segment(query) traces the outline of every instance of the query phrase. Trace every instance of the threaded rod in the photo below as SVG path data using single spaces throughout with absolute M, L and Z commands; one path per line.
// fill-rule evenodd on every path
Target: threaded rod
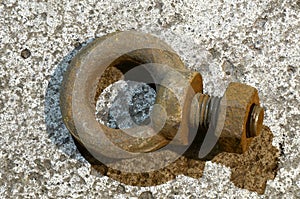
M 192 102 L 190 116 L 190 122 L 193 127 L 195 127 L 199 126 L 206 130 L 208 129 L 213 117 L 217 117 L 221 99 L 223 99 L 221 97 L 217 97 L 211 96 L 205 94 L 197 93 L 194 98 Z M 254 104 L 251 108 L 250 112 L 247 118 L 249 118 L 247 123 L 246 130 L 246 134 L 248 138 L 257 136 L 260 132 L 262 128 L 262 125 L 264 116 L 264 112 L 263 108 L 258 105 Z
M 218 110 L 221 98 L 219 97 L 212 97 L 208 95 L 197 93 L 194 98 L 193 103 L 192 101 L 191 118 L 191 124 L 194 126 L 200 126 L 205 129 L 208 129 L 211 120 L 216 114 Z

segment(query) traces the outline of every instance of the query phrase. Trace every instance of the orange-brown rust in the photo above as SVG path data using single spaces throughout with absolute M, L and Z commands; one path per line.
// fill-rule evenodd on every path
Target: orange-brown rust
M 142 48 L 138 48 L 138 50 L 130 51 L 117 58 L 110 61 L 110 65 L 104 65 L 109 62 L 102 61 L 102 59 L 97 59 L 100 61 L 94 61 L 95 57 L 91 57 L 90 54 L 96 54 L 100 57 L 103 55 L 103 60 L 108 59 L 104 55 L 111 54 L 117 54 L 121 53 L 123 49 L 119 46 L 126 48 L 131 45 L 130 43 L 131 39 L 126 40 L 122 39 L 118 39 L 118 33 L 113 33 L 97 39 L 87 46 L 73 59 L 64 76 L 64 80 L 62 85 L 60 103 L 63 119 L 70 133 L 81 143 L 83 143 L 79 136 L 74 120 L 73 105 L 73 95 L 75 82 L 78 70 L 83 67 L 88 68 L 92 71 L 100 71 L 100 69 L 104 70 L 108 68 L 117 70 L 125 73 L 136 65 L 143 64 L 154 63 L 168 66 L 169 67 L 180 70 L 186 70 L 180 58 L 167 44 L 155 37 L 148 34 L 138 34 L 134 32 L 128 32 L 126 36 L 141 40 L 136 45 L 145 46 L 155 46 L 152 48 L 146 47 Z M 112 129 L 98 123 L 106 137 L 116 146 L 130 152 L 147 152 L 156 150 L 168 144 L 170 140 L 163 136 L 163 132 L 160 132 L 153 136 L 144 138 L 131 136 L 119 129 Z M 87 90 L 82 90 L 89 102 L 83 105 L 84 107 L 92 108 L 95 104 L 95 98 L 103 88 L 101 88 L 94 83 L 106 85 L 123 77 L 117 72 L 113 74 L 107 74 L 104 72 L 103 78 L 97 77 L 97 73 L 90 73 L 87 81 L 80 83 L 84 84 Z M 84 144 L 90 144 L 90 150 L 96 150 L 98 143 L 92 141 Z M 106 48 L 99 48 L 105 41 L 111 37 L 116 38 L 110 41 L 112 42 L 107 44 Z M 168 74 L 168 71 L 162 68 L 155 67 L 157 73 Z M 105 154 L 118 156 L 117 152 L 112 151 L 110 152 L 104 152 Z M 146 131 L 151 131 L 151 129 L 146 129 Z M 132 129 L 133 132 L 138 129 Z M 79 122 L 77 125 L 81 125 Z M 105 145 L 107 143 L 101 143 Z
M 132 33 L 128 33 L 128 37 L 135 37 L 150 46 L 154 44 L 158 47 L 148 48 L 139 48 L 136 50 L 127 52 L 121 56 L 113 59 L 109 62 L 98 59 L 98 62 L 94 61 L 92 57 L 88 55 L 99 51 L 100 55 L 106 55 L 112 53 L 118 54 L 118 46 L 122 46 L 126 48 L 130 46 L 130 42 L 119 39 L 112 40 L 105 49 L 99 48 L 107 38 L 117 35 L 117 32 L 97 39 L 80 52 L 72 61 L 65 74 L 61 92 L 61 109 L 64 122 L 73 136 L 81 143 L 73 117 L 72 93 L 74 89 L 74 84 L 78 70 L 82 67 L 91 68 L 91 71 L 99 71 L 98 67 L 105 70 L 101 78 L 97 77 L 97 73 L 90 73 L 88 81 L 82 82 L 89 91 L 83 91 L 89 101 L 85 107 L 90 107 L 95 105 L 95 100 L 102 90 L 108 85 L 120 79 L 124 78 L 123 74 L 138 65 L 157 63 L 163 66 L 154 68 L 152 72 L 160 75 L 163 84 L 169 86 L 169 89 L 162 85 L 156 85 L 157 94 L 156 103 L 162 106 L 168 115 L 161 131 L 150 137 L 134 137 L 129 135 L 118 129 L 111 129 L 99 123 L 106 137 L 116 146 L 130 152 L 148 152 L 157 150 L 172 141 L 173 144 L 186 145 L 189 143 L 191 120 L 191 115 L 201 117 L 205 114 L 192 114 L 199 109 L 194 109 L 193 104 L 194 96 L 198 93 L 202 93 L 203 89 L 202 78 L 200 73 L 187 70 L 177 54 L 172 51 L 166 44 L 154 37 L 147 34 L 139 35 Z M 239 153 L 245 152 L 252 140 L 252 136 L 246 136 L 253 134 L 253 126 L 257 129 L 254 132 L 258 135 L 262 125 L 263 115 L 261 111 L 256 114 L 252 114 L 253 105 L 259 105 L 259 100 L 257 90 L 250 86 L 238 83 L 231 83 L 227 89 L 223 98 L 226 102 L 226 108 L 225 123 L 217 144 L 218 150 L 223 151 Z M 163 114 L 155 113 L 155 109 L 153 121 L 161 122 L 163 119 Z M 91 149 L 97 148 L 98 143 L 90 142 Z M 250 129 L 252 133 L 249 133 L 249 124 L 255 122 Z M 169 71 L 164 65 L 171 67 L 174 71 Z M 127 131 L 137 131 L 140 129 L 136 128 Z M 153 129 L 145 129 L 150 134 Z
M 248 120 L 251 115 L 251 107 L 254 105 L 259 105 L 259 99 L 257 89 L 247 85 L 239 83 L 230 83 L 226 91 L 222 100 L 225 100 L 226 106 L 226 113 L 224 126 L 218 141 L 218 146 L 220 147 L 220 151 L 233 152 L 237 153 L 241 153 L 246 151 L 253 138 L 251 137 L 247 138 L 247 130 Z
M 173 73 L 167 75 L 162 84 L 168 85 L 172 85 L 173 91 L 165 87 L 160 87 L 157 94 L 156 103 L 161 105 L 166 111 L 168 115 L 164 128 L 162 130 L 162 134 L 168 139 L 172 140 L 177 133 L 179 136 L 175 138 L 173 144 L 186 145 L 189 143 L 189 120 L 190 110 L 191 106 L 192 100 L 195 94 L 201 92 L 202 94 L 203 86 L 202 81 L 202 77 L 199 72 L 194 72 L 186 70 L 176 70 L 181 75 L 171 74 Z M 182 95 L 174 96 L 176 91 Z M 155 115 L 160 115 L 159 113 L 155 113 Z

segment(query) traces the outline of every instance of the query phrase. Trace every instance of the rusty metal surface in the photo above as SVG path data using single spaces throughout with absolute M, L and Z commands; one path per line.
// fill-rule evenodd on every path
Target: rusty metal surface
M 202 78 L 200 73 L 187 70 L 178 56 L 167 44 L 148 34 L 139 35 L 129 32 L 127 36 L 141 41 L 138 49 L 123 53 L 126 48 L 130 48 L 130 40 L 119 39 L 117 32 L 97 39 L 80 52 L 72 61 L 65 74 L 62 86 L 60 102 L 63 119 L 68 129 L 78 142 L 89 147 L 90 152 L 97 154 L 107 154 L 124 158 L 129 155 L 121 156 L 119 151 L 115 151 L 108 147 L 111 143 L 128 152 L 148 152 L 157 150 L 170 143 L 180 145 L 188 145 L 191 137 L 196 135 L 190 135 L 190 128 L 198 128 L 199 123 L 191 125 L 191 121 L 202 121 L 200 125 L 205 124 L 200 133 L 205 135 L 210 118 L 209 110 L 198 108 L 204 106 L 209 108 L 207 100 L 195 103 L 194 98 L 197 93 L 201 95 L 203 89 Z M 158 125 L 166 119 L 158 134 L 153 128 L 137 128 L 127 129 L 133 134 L 129 134 L 119 129 L 111 129 L 97 122 L 93 114 L 95 109 L 95 101 L 104 88 L 118 80 L 130 77 L 127 72 L 139 65 L 144 65 L 145 69 L 157 74 L 162 81 L 162 85 L 156 85 L 157 93 L 156 104 L 160 105 L 167 114 L 168 118 L 163 118 L 164 114 L 158 108 L 153 110 L 153 123 Z M 214 150 L 220 152 L 224 151 L 228 152 L 241 153 L 246 151 L 254 136 L 258 135 L 262 127 L 263 109 L 259 107 L 259 100 L 257 90 L 250 86 L 239 83 L 231 83 L 228 87 L 222 100 L 226 105 L 225 120 L 223 128 Z M 130 135 L 144 131 L 148 134 L 154 134 L 150 137 L 135 137 Z M 73 111 L 76 95 L 82 96 L 82 102 L 76 104 L 75 108 L 81 110 L 80 112 Z M 91 132 L 87 132 L 82 125 L 90 124 L 96 128 Z M 143 77 L 131 75 L 136 81 L 143 81 Z M 88 137 L 100 137 L 100 141 L 96 142 Z M 80 117 L 79 122 L 74 122 L 74 117 Z M 82 131 L 83 136 L 79 137 L 78 130 Z M 156 63 L 158 67 L 146 65 Z M 104 42 L 113 37 L 109 44 Z M 116 55 L 107 58 L 107 54 Z M 163 85 L 171 85 L 171 89 L 167 87 Z M 171 72 L 165 65 L 172 68 Z
M 162 130 L 163 136 L 169 139 L 173 139 L 176 134 L 180 135 L 174 140 L 174 144 L 185 145 L 189 144 L 189 137 L 192 137 L 196 135 L 191 135 L 189 120 L 190 114 L 191 108 L 192 99 L 196 93 L 202 93 L 203 89 L 202 77 L 200 73 L 186 70 L 178 70 L 176 71 L 182 75 L 177 75 L 172 73 L 168 73 L 164 80 L 164 84 L 168 85 L 172 85 L 172 90 L 162 87 L 159 88 L 157 95 L 156 103 L 164 107 L 167 112 L 169 116 L 166 121 L 165 126 Z M 179 96 L 175 96 L 174 93 L 175 92 L 181 93 Z M 158 112 L 154 115 L 160 115 Z
M 118 33 L 114 33 L 97 39 L 80 52 L 72 61 L 65 74 L 61 91 L 60 104 L 64 122 L 71 133 L 79 142 L 83 142 L 82 138 L 78 134 L 78 129 L 83 129 L 82 125 L 86 125 L 86 123 L 95 122 L 94 115 L 91 115 L 95 104 L 95 99 L 101 89 L 98 85 L 101 84 L 106 85 L 112 82 L 111 77 L 122 77 L 118 71 L 115 75 L 103 75 L 104 79 L 100 80 L 100 77 L 97 77 L 97 71 L 105 70 L 108 67 L 117 67 L 121 72 L 127 71 L 131 64 L 138 63 L 136 64 L 155 63 L 164 64 L 177 69 L 185 69 L 178 55 L 173 52 L 166 44 L 155 37 L 148 34 L 138 35 L 128 35 L 131 36 L 138 36 L 141 41 L 141 49 L 127 53 L 110 61 L 109 66 L 101 62 L 101 55 L 112 53 L 117 55 L 119 50 L 123 50 L 122 48 L 129 46 L 131 40 L 115 39 L 104 49 L 99 50 L 99 48 L 107 38 L 118 35 Z M 152 137 L 140 138 L 133 137 L 118 129 L 112 129 L 98 123 L 99 127 L 103 131 L 99 131 L 99 135 L 94 134 L 91 136 L 105 136 L 115 145 L 129 152 L 146 152 L 156 150 L 170 142 L 160 132 Z M 77 105 L 84 111 L 80 112 L 82 118 L 87 119 L 83 124 L 74 122 L 74 116 L 78 116 L 74 112 L 74 91 L 80 89 L 75 86 L 75 81 L 80 81 L 78 78 L 80 72 L 81 77 L 86 75 L 87 81 L 81 82 L 77 82 L 77 86 L 81 86 L 87 90 L 81 89 L 79 94 L 85 96 L 83 101 Z M 84 140 L 84 145 L 88 145 L 91 151 L 97 153 L 101 153 L 120 156 L 118 151 L 114 151 L 107 147 L 106 151 L 98 151 L 99 143 L 91 141 Z M 93 71 L 93 73 L 87 71 L 87 73 L 81 72 L 85 66 L 89 71 Z M 98 54 L 97 61 L 94 61 L 95 57 L 91 56 L 93 54 Z M 106 146 L 107 142 L 103 141 L 100 145 Z M 153 46 L 153 48 L 142 48 L 144 46 Z M 130 129 L 133 131 L 139 131 L 139 129 Z M 80 132 L 88 134 L 92 132 Z M 105 77 L 109 78 L 106 82 Z M 199 79 L 199 74 L 196 78 Z
M 247 133 L 249 124 L 249 118 L 251 115 L 253 105 L 259 105 L 259 99 L 257 89 L 247 85 L 239 83 L 230 83 L 226 91 L 222 100 L 225 100 L 226 108 L 226 112 L 224 126 L 223 128 L 217 144 L 219 151 L 223 151 L 237 153 L 242 153 L 246 151 L 251 142 L 253 138 L 251 137 L 247 137 Z M 258 122 L 262 125 L 262 119 Z

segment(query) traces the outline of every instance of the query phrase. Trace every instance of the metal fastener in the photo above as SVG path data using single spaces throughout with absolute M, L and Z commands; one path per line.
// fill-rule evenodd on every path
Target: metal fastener
M 212 118 L 216 118 L 219 114 L 220 106 L 225 103 L 224 126 L 219 134 L 215 150 L 241 153 L 246 151 L 253 137 L 259 134 L 262 126 L 263 118 L 263 110 L 259 105 L 259 100 L 257 90 L 250 86 L 238 83 L 231 83 L 227 89 L 222 99 L 202 94 L 203 90 L 202 75 L 197 72 L 187 70 L 180 58 L 166 43 L 151 35 L 132 31 L 112 33 L 97 39 L 80 51 L 72 61 L 64 76 L 61 92 L 60 102 L 63 120 L 71 134 L 90 151 L 97 156 L 105 155 L 111 158 L 125 158 L 131 155 L 125 152 L 148 152 L 157 150 L 170 143 L 180 145 L 189 145 L 191 136 L 190 129 L 200 126 L 203 130 L 198 132 L 205 134 L 207 129 L 212 125 Z M 173 91 L 163 86 L 157 86 L 157 96 L 156 101 L 168 114 L 162 129 L 152 137 L 136 137 L 126 134 L 122 130 L 109 128 L 97 122 L 94 116 L 95 106 L 95 99 L 102 87 L 106 86 L 123 77 L 126 72 L 139 65 L 145 65 L 147 71 L 150 67 L 153 74 L 159 74 L 162 84 L 171 86 L 183 95 L 175 96 Z M 153 122 L 160 123 L 162 118 L 159 109 Z M 157 63 L 158 67 L 151 67 L 146 64 Z M 165 69 L 159 66 L 167 65 L 172 71 Z M 135 77 L 137 81 L 143 81 L 143 77 Z M 153 129 L 145 129 L 151 134 Z M 136 131 L 139 129 L 129 129 L 129 131 Z M 119 148 L 111 148 L 112 144 Z M 119 71 L 112 74 L 111 71 Z M 183 84 L 188 86 L 182 88 Z M 180 74 L 179 77 L 173 74 Z

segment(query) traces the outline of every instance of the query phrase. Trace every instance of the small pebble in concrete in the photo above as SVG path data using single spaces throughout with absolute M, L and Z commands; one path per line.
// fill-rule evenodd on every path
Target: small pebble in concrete
M 148 85 L 140 82 L 120 80 L 108 86 L 100 95 L 97 101 L 96 106 L 96 120 L 100 123 L 112 128 L 128 129 L 136 125 L 146 125 L 150 123 L 150 116 L 153 106 L 155 102 L 156 94 L 155 90 Z
M 125 187 L 123 185 L 119 184 L 116 190 L 117 192 L 122 194 L 126 193 Z
M 149 191 L 144 191 L 146 192 L 142 192 L 138 198 L 139 199 L 154 199 L 154 198 L 151 192 Z
M 29 58 L 31 55 L 31 54 L 30 50 L 26 48 L 27 49 L 22 50 L 21 53 L 21 57 L 25 59 Z

